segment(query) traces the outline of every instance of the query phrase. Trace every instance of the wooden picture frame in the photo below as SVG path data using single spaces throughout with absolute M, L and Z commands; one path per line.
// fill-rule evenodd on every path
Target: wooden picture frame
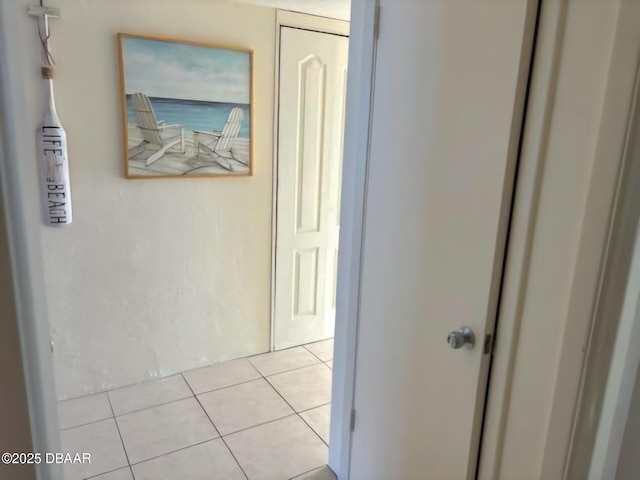
M 121 106 L 122 136 L 122 152 L 125 177 L 129 179 L 188 178 L 253 176 L 253 51 L 247 48 L 119 32 L 116 36 L 119 67 L 119 93 Z

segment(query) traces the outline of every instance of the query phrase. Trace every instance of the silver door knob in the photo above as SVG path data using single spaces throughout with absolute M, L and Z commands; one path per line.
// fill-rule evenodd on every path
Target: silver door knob
M 475 337 L 473 332 L 469 326 L 463 326 L 457 330 L 453 331 L 448 335 L 447 340 L 450 347 L 454 349 L 458 349 L 464 346 L 464 345 L 468 345 L 472 348 L 475 342 Z

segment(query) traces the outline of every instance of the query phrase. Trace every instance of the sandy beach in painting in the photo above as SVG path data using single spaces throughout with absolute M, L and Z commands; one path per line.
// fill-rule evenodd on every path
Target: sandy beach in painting
M 146 150 L 128 159 L 128 175 L 133 176 L 182 176 L 205 175 L 245 175 L 250 170 L 247 166 L 237 160 L 230 160 L 234 168 L 233 173 L 219 165 L 212 156 L 203 154 L 198 157 L 192 131 L 184 131 L 186 152 L 182 153 L 179 148 L 167 151 L 161 158 L 153 163 L 152 168 L 146 166 L 146 159 L 154 152 Z M 248 164 L 250 157 L 249 138 L 236 138 L 232 141 L 231 152 L 234 157 Z M 140 130 L 137 126 L 129 124 L 128 129 L 128 149 L 133 149 L 143 141 Z

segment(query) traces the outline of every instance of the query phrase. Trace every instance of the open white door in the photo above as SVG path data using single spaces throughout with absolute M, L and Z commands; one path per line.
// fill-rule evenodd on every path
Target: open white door
M 288 27 L 282 27 L 280 40 L 278 142 L 277 215 L 275 291 L 274 349 L 281 349 L 332 337 L 334 332 L 341 174 L 348 49 L 348 37 Z
M 500 284 L 537 9 L 536 0 L 381 0 L 371 123 L 359 299 L 359 323 L 355 373 L 354 426 L 351 441 L 350 478 L 354 480 L 459 480 L 475 478 L 478 450 Z M 468 325 L 475 334 L 475 345 L 454 349 L 448 342 L 448 334 Z M 451 344 L 463 339 L 461 333 L 454 333 Z

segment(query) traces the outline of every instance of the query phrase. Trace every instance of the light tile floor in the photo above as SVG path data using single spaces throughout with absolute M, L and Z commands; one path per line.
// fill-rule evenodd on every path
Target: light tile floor
M 328 448 L 333 343 L 331 339 L 295 348 L 217 364 L 170 377 L 62 402 L 59 406 L 62 446 L 64 452 L 91 452 L 91 464 L 65 465 L 65 480 L 237 480 L 330 479 L 333 475 L 326 467 Z

